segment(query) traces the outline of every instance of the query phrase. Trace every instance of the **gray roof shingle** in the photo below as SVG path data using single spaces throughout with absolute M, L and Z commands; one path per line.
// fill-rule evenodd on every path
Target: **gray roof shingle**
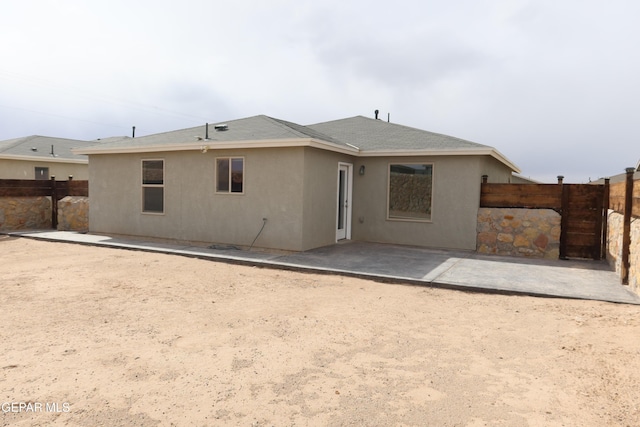
M 73 153 L 70 149 L 77 148 L 85 148 L 91 146 L 92 143 L 85 141 L 35 135 L 2 141 L 0 141 L 0 156 L 17 156 L 37 158 L 43 160 L 54 158 L 60 160 L 60 159 L 79 160 L 87 160 L 86 156 Z M 51 154 L 53 145 L 53 155 Z
M 402 151 L 421 150 L 459 150 L 488 149 L 492 147 L 454 137 L 369 118 L 360 116 L 343 119 L 306 126 L 309 128 L 326 134 L 336 139 L 355 145 L 362 151 L 391 151 L 398 150 Z
M 330 136 L 324 135 L 317 131 L 297 124 L 276 119 L 263 115 L 229 121 L 209 124 L 207 144 L 214 147 L 216 142 L 232 142 L 270 140 L 303 139 L 313 138 L 337 144 L 344 145 Z M 98 145 L 102 149 L 109 149 L 141 147 L 159 147 L 165 145 L 195 144 L 199 141 L 204 141 L 207 134 L 206 125 L 201 126 L 155 134 L 133 138 L 123 139 L 111 142 L 105 142 Z M 227 130 L 216 130 L 215 126 L 227 124 Z
M 487 146 L 445 135 L 359 116 L 305 126 L 263 115 L 223 122 L 209 124 L 207 143 L 214 148 L 216 142 L 233 142 L 271 140 L 304 139 L 311 138 L 345 147 L 356 146 L 363 152 L 370 151 L 450 150 L 491 149 Z M 167 145 L 193 144 L 204 140 L 207 132 L 204 124 L 202 126 L 132 138 L 100 142 L 100 149 L 106 149 L 156 147 Z M 215 131 L 215 125 L 227 124 L 227 130 Z

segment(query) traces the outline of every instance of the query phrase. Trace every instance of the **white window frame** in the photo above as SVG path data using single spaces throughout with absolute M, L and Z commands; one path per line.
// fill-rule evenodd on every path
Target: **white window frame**
M 147 215 L 165 215 L 165 177 L 166 173 L 165 168 L 166 167 L 164 158 L 149 158 L 147 159 L 141 159 L 141 184 L 142 188 L 141 195 L 141 213 Z M 162 184 L 144 184 L 144 162 L 150 162 L 153 161 L 162 161 Z M 145 199 L 145 188 L 162 188 L 163 192 L 162 197 L 162 211 L 144 211 L 145 205 L 144 201 Z
M 408 162 L 403 162 L 399 161 L 397 162 L 389 162 L 387 165 L 387 191 L 386 208 L 386 220 L 391 221 L 411 222 L 430 223 L 434 222 L 433 221 L 434 189 L 435 189 L 435 167 L 433 163 L 427 162 L 418 162 L 414 161 Z M 431 184 L 430 205 L 431 211 L 429 218 L 396 217 L 390 215 L 390 211 L 389 206 L 390 202 L 391 182 L 391 165 L 412 165 L 431 166 Z
M 215 193 L 218 195 L 244 195 L 246 186 L 246 160 L 244 156 L 222 156 L 215 158 Z M 228 191 L 220 191 L 218 188 L 218 160 L 229 160 Z M 242 160 L 242 192 L 237 192 L 232 191 L 232 160 Z

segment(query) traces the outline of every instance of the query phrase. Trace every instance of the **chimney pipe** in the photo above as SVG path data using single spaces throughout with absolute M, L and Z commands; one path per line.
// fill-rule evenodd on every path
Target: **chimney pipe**
M 208 123 L 206 123 L 205 128 L 205 140 L 208 140 L 209 139 L 208 132 Z
M 132 138 L 135 138 L 135 131 L 136 127 L 134 125 L 132 128 Z

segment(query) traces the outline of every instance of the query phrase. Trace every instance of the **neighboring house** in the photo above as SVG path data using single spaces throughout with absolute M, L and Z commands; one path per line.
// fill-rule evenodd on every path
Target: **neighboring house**
M 540 184 L 540 182 L 527 177 L 522 176 L 517 174 L 513 174 L 511 178 L 510 183 L 515 184 Z
M 619 173 L 608 177 L 611 185 L 616 183 L 625 181 L 627 176 L 625 172 Z M 640 159 L 635 167 L 634 176 L 634 180 L 640 180 Z M 592 184 L 604 184 L 605 178 L 598 178 L 600 179 L 590 182 Z
M 89 146 L 95 144 L 86 141 L 40 136 L 30 136 L 10 140 L 0 141 L 0 179 L 50 179 L 53 175 L 58 180 L 67 180 L 70 175 L 79 180 L 88 180 L 88 157 L 70 152 L 72 148 Z
M 124 140 L 73 150 L 89 156 L 90 214 L 90 232 L 159 238 L 190 242 L 202 242 L 293 251 L 300 251 L 332 244 L 343 239 L 443 248 L 475 249 L 477 216 L 482 175 L 489 175 L 489 182 L 509 182 L 517 167 L 494 148 L 456 138 L 360 116 L 307 126 L 303 126 L 261 115 L 227 122 Z

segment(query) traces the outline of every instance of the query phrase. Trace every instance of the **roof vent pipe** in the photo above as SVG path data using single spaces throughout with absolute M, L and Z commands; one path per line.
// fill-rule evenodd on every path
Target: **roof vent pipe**
M 206 123 L 205 130 L 205 140 L 208 140 L 209 139 L 208 132 L 208 123 Z
M 379 110 L 375 110 L 374 112 L 375 116 L 375 120 L 379 120 L 378 119 Z
M 135 138 L 135 128 L 137 127 L 133 126 L 132 129 L 132 138 Z

